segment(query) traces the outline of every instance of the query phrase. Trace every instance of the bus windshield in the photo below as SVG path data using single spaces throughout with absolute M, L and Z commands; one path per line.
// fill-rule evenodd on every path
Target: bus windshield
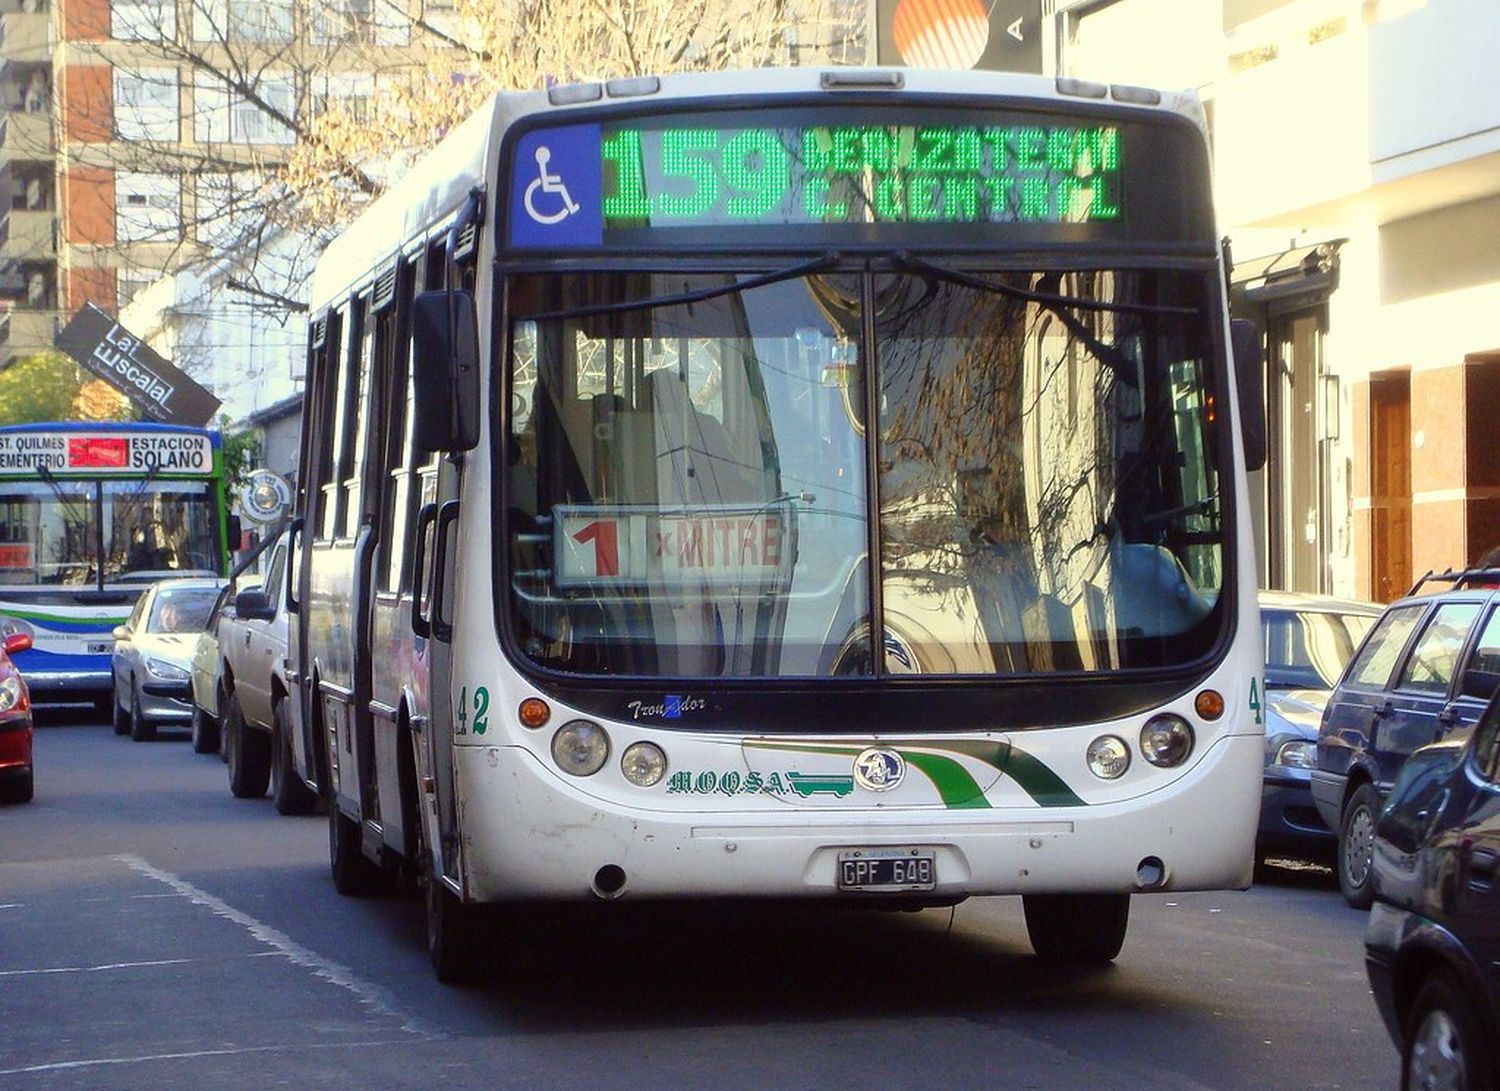
M 39 482 L 7 482 L 0 485 L 0 585 L 91 587 L 101 582 L 101 550 L 103 583 L 147 581 L 170 575 L 213 574 L 218 570 L 218 533 L 211 485 L 207 482 L 56 480 Z
M 577 673 L 691 678 L 898 674 L 1009 676 L 1175 666 L 1202 656 L 1218 634 L 1224 546 L 1210 362 L 1209 274 L 1152 270 L 1010 270 L 945 277 L 933 266 L 905 272 L 818 273 L 766 284 L 747 275 L 601 273 L 530 277 L 511 283 L 511 412 L 504 494 L 508 513 L 511 621 L 525 655 L 541 666 Z

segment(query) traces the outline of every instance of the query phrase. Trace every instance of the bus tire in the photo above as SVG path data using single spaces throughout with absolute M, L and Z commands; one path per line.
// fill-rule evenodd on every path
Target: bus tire
M 236 695 L 232 693 L 229 697 L 223 728 L 227 732 L 228 766 L 229 783 L 232 794 L 237 798 L 259 798 L 265 795 L 270 779 L 270 736 L 251 727 L 246 722 Z
M 1343 813 L 1338 840 L 1336 870 L 1340 890 L 1347 903 L 1355 909 L 1367 910 L 1373 902 L 1373 846 L 1375 826 L 1380 810 L 1380 798 L 1375 788 L 1366 782 L 1356 789 Z
M 330 870 L 335 888 L 341 895 L 351 897 L 364 896 L 377 892 L 381 887 L 384 875 L 378 865 L 364 856 L 361 845 L 362 835 L 360 824 L 342 813 L 335 798 L 329 802 L 329 848 Z
M 214 753 L 220 748 L 220 733 L 219 724 L 195 703 L 193 709 L 191 723 L 191 743 L 193 752 L 201 754 Z
M 1122 947 L 1128 926 L 1130 894 L 1023 895 L 1023 907 L 1029 938 L 1037 955 L 1046 960 L 1080 965 L 1109 963 L 1115 959 Z
M 283 694 L 276 701 L 273 715 L 272 748 L 270 773 L 272 796 L 277 812 L 285 816 L 310 814 L 316 808 L 317 796 L 296 771 L 288 725 L 289 699 Z
M 486 964 L 484 958 L 483 930 L 478 922 L 483 908 L 465 904 L 451 892 L 441 878 L 429 874 L 424 882 L 428 955 L 439 982 L 449 985 L 475 984 L 486 976 Z
M 149 741 L 156 738 L 156 726 L 146 719 L 141 706 L 138 692 L 133 686 L 131 697 L 130 724 L 130 735 L 133 741 Z

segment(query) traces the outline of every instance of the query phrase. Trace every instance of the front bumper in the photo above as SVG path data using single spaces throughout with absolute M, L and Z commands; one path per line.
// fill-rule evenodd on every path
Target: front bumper
M 642 796 L 648 807 L 627 808 L 583 794 L 528 752 L 516 747 L 462 746 L 455 748 L 466 898 L 482 902 L 522 898 L 586 899 L 600 868 L 614 864 L 627 876 L 621 894 L 636 897 L 837 897 L 838 854 L 846 848 L 924 846 L 935 852 L 937 885 L 926 896 L 936 899 L 992 894 L 1135 891 L 1140 863 L 1153 855 L 1165 864 L 1166 880 L 1159 890 L 1244 889 L 1253 871 L 1253 835 L 1259 809 L 1263 740 L 1255 736 L 1232 736 L 1218 741 L 1189 776 L 1155 793 L 1122 803 L 1089 806 L 959 809 L 849 807 L 835 811 L 787 808 L 784 812 L 664 809 L 662 796 Z M 882 895 L 841 895 L 878 901 Z
M 1336 836 L 1323 819 L 1315 804 L 1306 772 L 1300 776 L 1267 771 L 1263 782 L 1260 820 L 1257 836 L 1257 845 L 1262 851 L 1266 848 L 1326 852 L 1336 844 Z
M 0 779 L 24 776 L 32 767 L 33 740 L 32 719 L 29 712 L 11 713 L 10 719 L 0 720 Z
M 1411 913 L 1378 900 L 1371 908 L 1367 923 L 1365 941 L 1365 959 L 1367 975 L 1377 1009 L 1392 1041 L 1400 1047 L 1403 1032 L 1396 1002 L 1394 964 L 1401 937 L 1406 933 Z
M 149 680 L 141 683 L 139 699 L 142 713 L 147 720 L 158 723 L 189 722 L 192 714 L 192 701 L 190 684 L 186 681 L 172 682 Z

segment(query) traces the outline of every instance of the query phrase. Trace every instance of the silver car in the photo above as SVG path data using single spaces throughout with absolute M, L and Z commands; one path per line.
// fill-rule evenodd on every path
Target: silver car
M 116 734 L 129 734 L 138 741 L 154 738 L 158 726 L 186 726 L 191 722 L 193 704 L 190 687 L 191 663 L 199 635 L 204 629 L 224 581 L 213 578 L 186 578 L 158 581 L 142 595 L 125 624 L 114 629 L 115 645 L 111 662 L 114 688 L 113 727 Z

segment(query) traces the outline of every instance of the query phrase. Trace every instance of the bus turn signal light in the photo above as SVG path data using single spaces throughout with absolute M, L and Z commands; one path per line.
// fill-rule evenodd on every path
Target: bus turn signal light
M 1195 710 L 1202 719 L 1209 721 L 1216 720 L 1222 716 L 1225 708 L 1224 699 L 1218 691 L 1211 689 L 1205 689 L 1197 694 L 1195 701 Z
M 522 701 L 519 707 L 519 718 L 523 726 L 533 729 L 544 727 L 550 717 L 550 708 L 543 699 L 532 697 Z

